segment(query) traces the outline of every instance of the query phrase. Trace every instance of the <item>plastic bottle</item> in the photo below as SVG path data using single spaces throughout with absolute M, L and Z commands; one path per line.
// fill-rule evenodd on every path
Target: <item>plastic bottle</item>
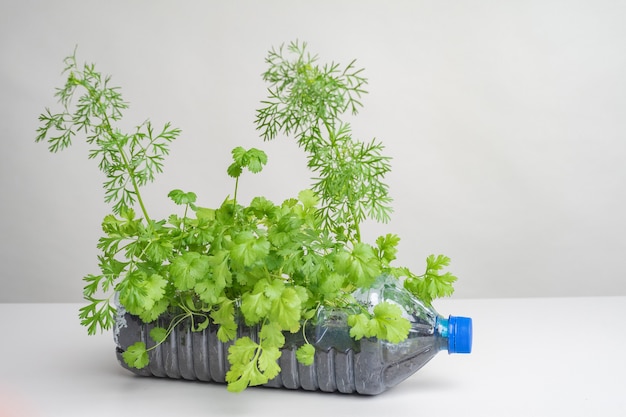
M 350 336 L 347 321 L 349 311 L 338 309 L 320 309 L 315 326 L 307 327 L 307 340 L 316 346 L 314 363 L 308 367 L 296 361 L 296 350 L 304 342 L 301 333 L 286 335 L 286 342 L 279 360 L 281 373 L 265 385 L 271 387 L 373 395 L 381 393 L 398 384 L 416 372 L 442 350 L 446 350 L 450 353 L 470 353 L 472 341 L 472 322 L 470 318 L 451 316 L 444 318 L 397 284 L 395 279 L 380 277 L 369 290 L 355 293 L 355 298 L 369 308 L 383 301 L 393 302 L 400 306 L 411 323 L 408 339 L 399 343 L 392 343 L 372 338 L 356 341 Z M 119 309 L 115 332 L 118 359 L 123 367 L 138 375 L 218 382 L 225 383 L 225 375 L 229 368 L 227 359 L 229 343 L 221 343 L 217 337 L 217 326 L 212 324 L 200 332 L 192 332 L 188 324 L 179 325 L 164 343 L 150 351 L 150 364 L 144 369 L 129 368 L 124 362 L 121 355 L 127 347 L 138 341 L 143 341 L 149 347 L 155 345 L 148 335 L 154 325 L 167 326 L 166 319 L 149 324 Z M 238 337 L 248 336 L 257 341 L 258 328 L 241 325 L 238 330 Z

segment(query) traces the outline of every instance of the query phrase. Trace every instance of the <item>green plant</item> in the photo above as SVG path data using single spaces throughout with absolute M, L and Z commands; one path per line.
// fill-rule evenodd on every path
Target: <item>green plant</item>
M 237 391 L 267 382 L 281 372 L 277 360 L 287 332 L 302 332 L 305 342 L 297 351 L 297 359 L 305 365 L 312 363 L 315 348 L 306 341 L 305 327 L 321 306 L 352 308 L 349 322 L 353 338 L 375 337 L 395 343 L 407 338 L 409 324 L 398 307 L 385 301 L 370 312 L 350 295 L 358 288 L 368 288 L 379 275 L 388 273 L 404 281 L 404 286 L 427 303 L 452 293 L 455 276 L 441 271 L 450 261 L 443 255 L 428 257 L 426 273 L 418 276 L 405 267 L 392 266 L 400 239 L 394 233 L 379 237 L 373 245 L 362 242 L 360 226 L 367 217 L 387 222 L 392 208 L 384 176 L 390 169 L 389 158 L 382 155 L 383 145 L 375 140 L 365 143 L 352 139 L 350 126 L 340 118 L 347 110 L 356 115 L 367 82 L 353 62 L 342 69 L 339 64 L 317 65 L 317 57 L 307 53 L 305 44 L 294 43 L 269 52 L 264 79 L 270 84 L 269 95 L 257 112 L 257 126 L 266 141 L 280 134 L 293 135 L 308 157 L 308 166 L 314 174 L 312 187 L 277 205 L 261 196 L 244 205 L 237 198 L 243 172 L 260 173 L 268 158 L 262 150 L 235 147 L 227 174 L 234 179 L 233 193 L 217 208 L 198 207 L 195 193 L 173 190 L 167 195 L 178 208 L 167 219 L 153 220 L 141 196 L 141 188 L 159 174 L 170 144 L 181 132 L 168 123 L 156 131 L 150 122 L 143 123 L 130 133 L 122 133 L 116 126 L 127 106 L 116 87 L 110 87 L 110 77 L 103 77 L 92 64 L 78 65 L 74 54 L 65 59 L 66 84 L 55 93 L 62 106 L 60 113 L 44 112 L 36 141 L 47 141 L 51 153 L 65 149 L 79 132 L 92 147 L 88 158 L 97 159 L 105 177 L 105 200 L 112 204 L 113 213 L 105 217 L 102 224 L 104 234 L 98 241 L 100 273 L 85 276 L 84 296 L 88 304 L 80 309 L 80 319 L 90 334 L 111 328 L 115 319 L 114 293 L 125 310 L 149 323 L 166 314 L 171 318 L 168 328 L 156 327 L 149 335 L 158 344 L 164 341 L 175 326 L 187 320 L 193 331 L 203 331 L 211 321 L 219 326 L 218 337 L 223 342 L 236 339 L 229 350 L 228 390 Z M 148 347 L 142 342 L 135 343 L 122 356 L 129 366 L 140 368 L 149 364 Z M 259 327 L 259 342 L 247 337 L 235 338 L 238 323 Z

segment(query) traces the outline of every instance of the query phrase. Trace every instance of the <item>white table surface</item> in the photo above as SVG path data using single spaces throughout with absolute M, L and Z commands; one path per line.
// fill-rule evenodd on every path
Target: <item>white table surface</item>
M 471 355 L 452 355 L 442 352 L 417 373 L 386 393 L 371 397 L 265 388 L 253 388 L 237 394 L 227 392 L 224 385 L 134 376 L 117 364 L 111 333 L 89 336 L 77 319 L 78 304 L 0 304 L 0 417 L 77 416 L 279 416 L 433 416 L 482 416 L 626 416 L 626 297 L 596 297 L 592 298 L 566 298 L 439 300 L 434 305 L 442 315 L 466 315 L 474 319 L 474 346 Z

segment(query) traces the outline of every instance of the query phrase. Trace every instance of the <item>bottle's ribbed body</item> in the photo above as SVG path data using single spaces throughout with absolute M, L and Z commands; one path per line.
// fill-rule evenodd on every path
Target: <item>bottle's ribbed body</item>
M 436 336 L 422 338 L 417 342 L 394 345 L 374 340 L 362 340 L 349 348 L 317 347 L 313 365 L 305 366 L 297 361 L 295 353 L 302 341 L 288 335 L 287 342 L 283 348 L 279 363 L 281 371 L 277 377 L 268 382 L 266 386 L 291 389 L 316 390 L 327 392 L 356 393 L 370 395 L 378 394 L 399 383 L 418 370 L 440 350 Z M 122 366 L 139 375 L 224 383 L 229 367 L 228 358 L 228 347 L 234 342 L 222 343 L 217 337 L 217 326 L 211 323 L 205 330 L 193 332 L 188 323 L 182 323 L 171 332 L 167 340 L 149 352 L 150 362 L 146 368 L 140 369 L 129 368 L 122 359 L 121 355 L 126 348 L 136 342 L 143 341 L 148 348 L 155 345 L 149 334 L 150 330 L 157 325 L 167 327 L 166 319 L 145 325 L 138 317 L 123 313 L 118 319 L 116 326 L 117 355 Z M 257 327 L 239 326 L 238 337 L 247 336 L 258 342 Z

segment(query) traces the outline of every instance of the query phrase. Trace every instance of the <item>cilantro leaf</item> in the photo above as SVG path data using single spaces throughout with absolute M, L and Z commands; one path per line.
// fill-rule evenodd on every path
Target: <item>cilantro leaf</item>
M 257 173 L 261 171 L 263 166 L 267 163 L 267 157 L 266 153 L 256 148 L 252 148 L 246 152 L 247 162 L 246 167 L 253 173 Z
M 381 271 L 380 263 L 377 258 L 374 250 L 370 245 L 363 243 L 356 243 L 351 252 L 342 252 L 337 255 L 336 260 L 336 270 L 341 274 L 347 274 L 350 280 L 358 287 L 369 287 L 374 281 Z
M 347 321 L 350 328 L 350 336 L 357 340 L 364 338 L 371 337 L 373 334 L 370 327 L 370 317 L 364 313 L 358 313 L 360 314 L 349 315 Z
M 221 251 L 214 255 L 206 257 L 210 269 L 210 273 L 197 280 L 194 289 L 200 299 L 210 305 L 216 304 L 219 300 L 226 286 L 232 282 L 232 275 L 228 263 L 228 251 Z
M 261 372 L 266 380 L 270 380 L 274 378 L 279 374 L 281 369 L 277 361 L 281 357 L 281 352 L 279 348 L 274 346 L 269 347 L 263 347 L 258 359 L 258 367 Z
M 159 300 L 164 296 L 167 283 L 166 279 L 162 276 L 155 273 L 148 277 L 145 284 L 147 297 L 151 300 L 153 300 L 153 303 Z
M 215 255 L 210 255 L 208 259 L 209 263 L 211 267 L 211 273 L 213 278 L 217 284 L 221 286 L 229 285 L 232 281 L 232 274 L 229 263 L 229 252 L 224 250 L 215 253 Z
M 400 239 L 397 235 L 393 234 L 387 234 L 387 235 L 378 237 L 376 241 L 378 256 L 381 261 L 386 265 L 389 265 L 392 261 L 396 259 L 396 255 L 398 251 L 397 246 L 399 243 Z
M 149 334 L 152 340 L 153 339 L 156 343 L 160 343 L 162 342 L 167 338 L 168 334 L 168 332 L 166 328 L 160 327 L 157 326 L 150 330 Z
M 196 282 L 206 277 L 209 272 L 210 266 L 210 259 L 205 255 L 195 252 L 188 252 L 175 258 L 170 265 L 169 272 L 173 282 L 177 289 L 183 291 L 192 289 L 195 286 Z
M 235 264 L 242 267 L 247 267 L 264 258 L 269 253 L 270 245 L 266 238 L 262 237 L 258 237 L 251 231 L 245 231 L 236 235 L 233 240 L 234 244 L 230 252 L 230 257 Z
M 338 296 L 341 292 L 345 282 L 345 276 L 337 273 L 330 273 L 332 274 L 324 275 L 319 278 L 319 290 L 323 295 L 324 298 L 332 299 Z
M 244 166 L 246 165 L 246 151 L 244 147 L 239 146 L 234 148 L 231 152 L 234 163 L 235 163 L 243 167 Z
M 155 302 L 152 308 L 142 311 L 139 315 L 140 319 L 145 323 L 149 323 L 154 321 L 165 312 L 170 304 L 171 300 L 166 297 L 164 297 L 159 300 Z
M 277 207 L 274 204 L 274 203 L 264 197 L 255 197 L 250 203 L 250 209 L 258 219 L 269 218 L 273 217 Z
M 259 149 L 253 148 L 246 150 L 242 147 L 236 147 L 231 151 L 233 159 L 233 163 L 228 167 L 227 171 L 228 175 L 234 178 L 238 178 L 242 174 L 243 168 L 247 168 L 251 173 L 257 173 L 261 171 L 263 166 L 267 163 L 267 154 Z
M 411 326 L 410 322 L 402 316 L 402 309 L 397 305 L 385 301 L 376 305 L 371 316 L 361 313 L 348 316 L 348 325 L 351 327 L 350 332 L 351 337 L 357 340 L 366 337 L 375 337 L 382 340 L 386 340 L 392 343 L 397 343 L 406 339 Z
M 143 249 L 144 256 L 148 260 L 156 263 L 160 263 L 171 257 L 174 246 L 172 242 L 166 239 L 156 238 L 152 238 Z
M 261 347 L 249 337 L 245 336 L 236 340 L 228 349 L 229 355 L 229 361 L 234 364 L 238 362 L 242 363 L 246 363 L 251 361 L 256 357 L 257 350 Z M 235 359 L 237 360 L 230 360 Z
M 264 280 L 259 281 L 257 285 L 259 289 L 261 289 L 267 298 L 272 302 L 278 299 L 282 294 L 285 289 L 285 285 L 283 281 L 279 279 L 274 279 L 268 280 L 264 279 Z
M 196 202 L 197 197 L 195 193 L 191 192 L 186 193 L 179 189 L 175 189 L 168 193 L 168 197 L 178 205 L 183 205 L 192 204 Z
M 450 260 L 447 256 L 441 255 L 429 255 L 427 258 L 427 264 L 425 273 L 419 276 L 409 273 L 404 283 L 404 287 L 427 304 L 431 304 L 433 299 L 452 295 L 454 290 L 453 285 L 457 278 L 449 272 L 442 273 L 442 269 L 450 264 Z M 409 272 L 405 268 L 403 272 Z
M 232 300 L 225 299 L 221 303 L 218 309 L 211 312 L 210 316 L 215 324 L 220 325 L 217 334 L 219 340 L 224 343 L 234 339 L 237 334 L 237 325 L 234 314 L 234 304 Z
M 227 169 L 227 173 L 230 177 L 237 178 L 242 175 L 243 170 L 242 166 L 235 162 L 234 161 Z
M 259 336 L 261 340 L 261 346 L 274 346 L 279 347 L 283 346 L 285 342 L 285 338 L 282 332 L 281 328 L 279 324 L 275 322 L 270 322 L 263 324 L 259 332 Z
M 146 272 L 142 270 L 135 270 L 127 275 L 115 288 L 119 291 L 120 301 L 131 314 L 140 315 L 149 310 L 153 309 L 155 303 L 162 299 L 165 293 L 165 288 L 167 281 L 161 276 L 157 274 L 153 274 L 148 277 Z
M 254 287 L 253 291 L 244 293 L 241 300 L 241 310 L 248 324 L 252 325 L 257 323 L 262 319 L 266 317 L 272 306 L 272 300 L 267 295 L 265 291 L 271 285 L 265 280 L 260 280 Z
M 98 328 L 102 330 L 107 330 L 111 328 L 115 322 L 116 309 L 111 304 L 109 299 L 100 299 L 85 295 L 85 298 L 89 303 L 79 309 L 79 316 L 82 325 L 87 327 L 89 336 L 95 334 Z
M 311 366 L 314 362 L 315 352 L 315 348 L 312 344 L 306 343 L 299 347 L 296 351 L 296 357 L 299 362 L 306 366 Z
M 217 303 L 224 289 L 225 285 L 220 285 L 214 281 L 209 280 L 205 280 L 198 283 L 194 286 L 194 290 L 197 294 L 200 299 L 201 300 L 209 305 L 212 305 Z
M 319 199 L 315 193 L 315 192 L 309 189 L 301 191 L 298 195 L 298 199 L 303 205 L 305 209 L 311 208 L 315 208 L 319 203 Z
M 387 302 L 378 303 L 374 308 L 374 314 L 373 321 L 371 322 L 373 333 L 378 337 L 393 343 L 398 343 L 407 338 L 411 325 L 408 319 L 402 317 L 402 309 L 397 305 Z
M 292 333 L 297 331 L 300 327 L 301 301 L 296 291 L 292 287 L 287 287 L 282 292 L 279 298 L 275 299 L 272 303 L 268 317 L 277 323 L 283 328 L 291 331 Z
M 129 367 L 134 368 L 141 369 L 149 364 L 149 357 L 147 352 L 145 342 L 137 342 L 127 348 L 126 351 L 122 353 L 123 360 Z
M 236 340 L 234 344 L 229 347 L 228 352 L 228 360 L 231 365 L 230 369 L 226 374 L 227 389 L 232 392 L 239 392 L 251 385 L 261 385 L 267 382 L 268 378 L 260 371 L 258 364 L 258 357 L 261 347 L 248 337 L 243 337 Z

